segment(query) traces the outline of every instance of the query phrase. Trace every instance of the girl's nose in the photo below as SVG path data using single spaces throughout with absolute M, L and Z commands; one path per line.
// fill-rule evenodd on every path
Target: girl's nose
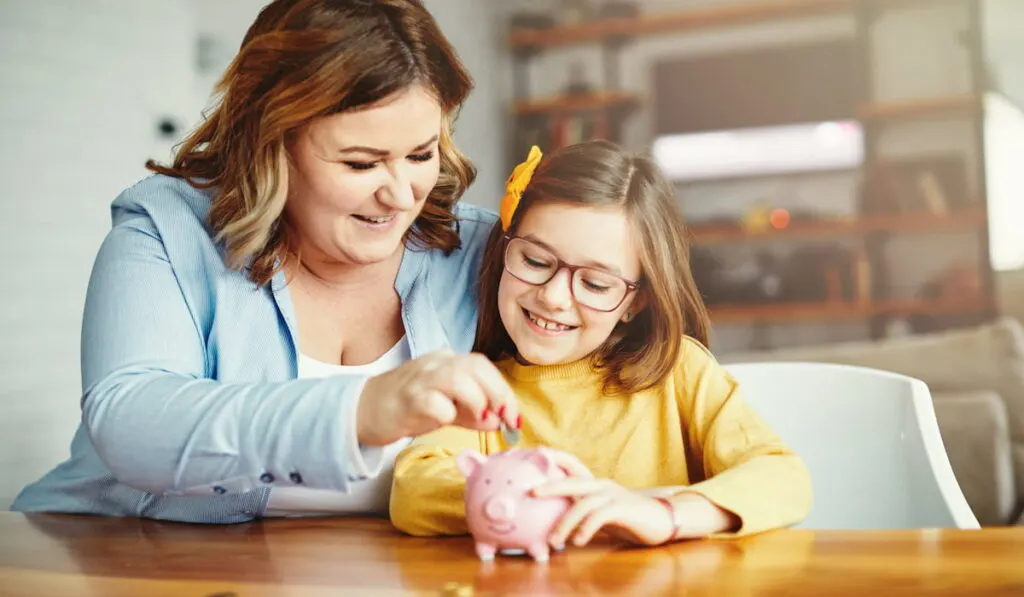
M 549 281 L 539 288 L 538 292 L 538 296 L 542 303 L 553 310 L 566 310 L 571 308 L 573 300 L 571 289 L 571 275 L 568 270 L 562 269 L 555 274 Z

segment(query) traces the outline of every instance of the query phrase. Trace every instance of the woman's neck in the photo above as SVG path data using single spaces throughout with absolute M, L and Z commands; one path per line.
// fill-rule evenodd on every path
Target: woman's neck
M 305 283 L 312 284 L 336 291 L 356 290 L 383 285 L 393 286 L 398 273 L 405 249 L 402 245 L 395 254 L 382 261 L 368 264 L 351 264 L 318 257 L 307 252 L 296 252 L 288 271 L 289 278 L 299 278 Z

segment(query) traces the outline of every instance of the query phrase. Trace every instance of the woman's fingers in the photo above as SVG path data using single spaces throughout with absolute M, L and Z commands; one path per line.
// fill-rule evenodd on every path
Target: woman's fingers
M 455 402 L 457 406 L 472 413 L 474 420 L 481 421 L 489 407 L 488 397 L 483 387 L 479 384 L 474 376 L 454 366 L 450 372 L 451 376 L 450 385 L 447 389 L 450 395 L 451 400 Z
M 456 418 L 457 414 L 457 410 L 455 406 L 446 394 L 432 390 L 424 394 L 420 402 L 419 414 L 431 421 L 431 429 L 434 428 L 451 424 Z
M 508 425 L 514 427 L 518 425 L 518 410 L 512 390 L 495 366 L 481 354 L 462 355 L 440 354 L 428 370 L 432 374 L 425 385 L 445 393 L 460 411 L 471 413 L 472 417 L 463 417 L 458 420 L 459 424 L 485 430 L 496 430 L 499 418 Z
M 513 391 L 494 365 L 481 354 L 455 354 L 446 348 L 415 359 L 391 371 L 369 379 L 360 398 L 357 414 L 357 431 L 360 442 L 370 445 L 385 445 L 401 437 L 425 433 L 442 426 L 454 424 L 483 431 L 495 431 L 498 427 L 499 417 L 509 426 L 518 427 L 519 413 Z
M 467 373 L 471 375 L 482 391 L 492 412 L 498 415 L 509 427 L 516 428 L 520 426 L 518 406 L 511 388 L 496 366 L 481 354 L 476 353 L 464 356 L 467 364 Z

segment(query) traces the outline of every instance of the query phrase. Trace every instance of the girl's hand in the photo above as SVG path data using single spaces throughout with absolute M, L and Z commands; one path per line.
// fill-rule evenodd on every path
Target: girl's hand
M 625 488 L 607 479 L 572 478 L 548 483 L 533 490 L 536 497 L 569 497 L 574 503 L 555 527 L 549 540 L 553 547 L 563 546 L 572 535 L 574 545 L 581 546 L 587 544 L 597 532 L 603 529 L 614 537 L 637 544 L 658 545 L 672 540 L 700 538 L 715 533 L 739 530 L 742 523 L 736 515 L 723 509 L 697 493 L 678 493 L 683 487 L 673 487 L 633 490 Z M 681 528 L 676 531 L 669 508 L 654 497 L 670 497 L 682 524 Z M 666 490 L 676 493 L 666 494 Z
M 564 471 L 570 478 L 580 478 L 593 479 L 594 475 L 585 464 L 574 455 L 568 452 L 549 448 L 544 448 L 544 450 L 551 458 L 554 464 Z
M 357 431 L 359 444 L 373 446 L 386 445 L 405 437 L 414 437 L 448 425 L 456 425 L 476 430 L 493 431 L 498 430 L 499 416 L 511 427 L 519 427 L 518 409 L 513 392 L 493 363 L 481 354 L 456 354 L 449 350 L 441 350 L 409 361 L 391 371 L 368 379 L 360 396 L 357 414 Z
M 571 535 L 575 546 L 586 545 L 598 531 L 604 528 L 612 535 L 630 542 L 645 545 L 657 545 L 672 539 L 673 525 L 672 517 L 666 506 L 652 498 L 621 486 L 607 479 L 581 478 L 571 478 L 552 482 L 532 490 L 536 497 L 567 497 L 573 500 L 573 504 L 555 527 L 549 540 L 550 544 L 555 547 L 565 546 Z

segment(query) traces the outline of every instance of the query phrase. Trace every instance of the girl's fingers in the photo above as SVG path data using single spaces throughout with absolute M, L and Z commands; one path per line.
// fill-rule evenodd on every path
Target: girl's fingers
M 548 453 L 554 463 L 571 477 L 593 478 L 593 474 L 585 464 L 574 455 L 568 452 L 557 450 L 548 450 Z
M 581 522 L 593 511 L 611 502 L 611 497 L 603 494 L 596 494 L 587 496 L 574 503 L 556 524 L 549 538 L 549 543 L 553 546 L 561 546 L 566 544 L 567 539 Z
M 615 503 L 609 503 L 592 511 L 578 526 L 573 536 L 573 544 L 576 546 L 584 546 L 606 525 L 614 521 L 617 509 Z
M 581 497 L 602 491 L 608 488 L 608 484 L 605 480 L 597 479 L 590 477 L 570 477 L 570 478 L 552 481 L 543 484 L 533 489 L 532 493 L 536 497 Z

